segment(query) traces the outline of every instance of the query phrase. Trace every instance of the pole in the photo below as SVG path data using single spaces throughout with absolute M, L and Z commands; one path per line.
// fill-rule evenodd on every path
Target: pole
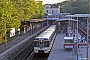
M 77 19 L 77 24 L 75 32 L 76 36 L 74 38 L 74 55 L 75 53 L 74 58 L 75 56 L 74 60 L 77 60 L 78 52 L 78 16 Z
M 5 45 L 7 48 L 7 37 L 6 34 L 7 36 L 6 31 L 6 22 L 4 22 L 5 24 Z
M 87 18 L 87 55 L 86 53 L 87 57 L 86 55 L 87 60 L 88 60 L 88 27 L 89 29 L 88 24 L 88 19 L 90 18 Z
M 88 28 L 88 22 L 89 18 L 87 18 L 87 55 L 86 53 L 87 57 L 86 55 L 87 60 L 88 60 L 88 33 L 89 35 L 88 30 L 89 26 Z M 90 0 L 89 1 L 89 15 L 90 13 Z
M 77 18 L 77 29 L 76 33 L 77 43 L 78 41 L 78 16 Z
M 78 16 L 77 18 L 77 30 L 76 34 L 77 44 L 76 42 L 77 46 L 77 48 L 76 46 L 77 50 L 77 57 L 78 55 Z

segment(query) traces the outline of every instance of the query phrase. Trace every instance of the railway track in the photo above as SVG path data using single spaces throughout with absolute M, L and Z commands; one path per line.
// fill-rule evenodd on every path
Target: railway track
M 34 44 L 33 39 L 28 46 L 27 46 L 20 52 L 11 59 L 12 60 L 26 60 L 27 58 L 33 50 Z
M 33 39 L 31 43 L 30 41 L 30 44 L 19 53 L 12 58 L 11 60 L 47 60 L 48 59 L 48 55 L 50 54 L 40 55 L 35 55 L 35 53 L 31 51 L 33 51 L 34 44 Z M 86 36 L 86 32 L 83 30 L 79 28 L 79 32 L 81 36 L 84 35 Z M 30 54 L 31 54 L 31 55 L 30 56 Z
M 27 60 L 28 56 L 32 53 L 34 45 L 34 41 L 33 41 L 35 37 L 36 36 L 33 36 L 30 41 L 29 40 L 26 44 L 27 46 L 18 53 L 19 54 L 14 55 L 14 57 L 9 60 Z M 39 33 L 40 34 L 42 31 Z M 45 29 L 46 29 L 46 28 L 45 27 Z M 29 42 L 31 43 L 28 43 Z M 24 45 L 23 44 L 23 46 L 24 46 Z
M 30 60 L 47 60 L 49 55 L 50 54 L 38 54 L 37 56 L 35 53 L 32 59 L 27 59 Z
M 87 36 L 87 32 L 80 28 L 79 27 L 79 32 L 81 36 Z

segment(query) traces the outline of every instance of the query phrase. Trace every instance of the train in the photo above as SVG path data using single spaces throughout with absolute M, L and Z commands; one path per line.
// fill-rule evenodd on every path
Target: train
M 35 54 L 40 53 L 49 53 L 51 50 L 54 43 L 55 38 L 57 33 L 56 28 L 58 26 L 54 25 L 52 25 L 48 28 L 38 36 L 34 39 L 34 44 L 35 42 L 34 49 L 34 53 L 37 53 Z

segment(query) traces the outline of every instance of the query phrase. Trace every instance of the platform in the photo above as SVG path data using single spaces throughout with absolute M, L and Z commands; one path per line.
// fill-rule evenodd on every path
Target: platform
M 74 60 L 75 57 L 73 51 L 67 51 L 63 48 L 64 38 L 65 34 L 62 34 L 58 33 L 55 40 L 53 47 L 49 55 L 48 60 Z M 78 48 L 78 54 L 82 54 L 82 59 L 85 60 L 86 58 L 87 52 L 87 48 Z M 90 47 L 89 45 L 88 52 L 88 60 L 90 60 L 90 56 L 89 58 L 90 54 Z M 78 35 L 79 37 L 81 36 L 79 35 Z
M 65 51 L 64 47 L 63 49 L 64 38 L 65 34 L 62 34 L 58 33 L 56 38 L 52 49 L 49 55 L 48 60 L 72 60 L 72 51 Z

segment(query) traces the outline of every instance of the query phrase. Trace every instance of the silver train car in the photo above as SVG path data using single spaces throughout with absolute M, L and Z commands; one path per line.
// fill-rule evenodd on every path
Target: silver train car
M 51 25 L 51 26 L 38 36 L 34 39 L 35 44 L 34 48 L 34 52 L 37 53 L 49 53 L 50 52 L 53 45 L 56 34 L 56 25 Z

